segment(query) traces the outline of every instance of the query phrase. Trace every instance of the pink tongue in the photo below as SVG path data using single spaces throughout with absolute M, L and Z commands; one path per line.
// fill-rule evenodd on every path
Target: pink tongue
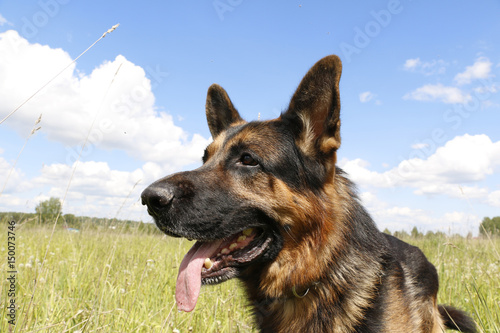
M 223 241 L 208 242 L 196 242 L 186 255 L 185 255 L 180 267 L 176 285 L 176 300 L 179 311 L 191 312 L 195 308 L 197 300 L 199 296 L 201 285 L 201 272 L 205 259 L 213 255 Z

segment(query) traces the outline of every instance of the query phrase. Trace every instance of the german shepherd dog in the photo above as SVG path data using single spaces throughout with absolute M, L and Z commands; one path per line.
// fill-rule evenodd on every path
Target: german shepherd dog
M 207 93 L 206 115 L 213 141 L 204 152 L 203 165 L 196 170 L 177 173 L 154 182 L 142 194 L 142 200 L 160 230 L 170 236 L 197 240 L 180 265 L 176 288 L 176 300 L 179 310 L 193 311 L 202 285 L 217 284 L 236 277 L 242 281 L 261 332 L 443 332 L 446 328 L 475 333 L 475 323 L 465 313 L 452 307 L 437 304 L 438 280 L 437 271 L 420 250 L 380 231 L 360 202 L 354 186 L 340 168 L 336 166 L 337 152 L 341 144 L 339 82 L 341 71 L 340 58 L 330 55 L 316 63 L 304 77 L 293 96 L 287 110 L 274 120 L 246 122 L 240 116 L 224 89 L 214 83 Z

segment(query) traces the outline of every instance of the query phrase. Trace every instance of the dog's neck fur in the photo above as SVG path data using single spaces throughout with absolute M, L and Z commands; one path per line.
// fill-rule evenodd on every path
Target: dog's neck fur
M 342 237 L 347 237 L 350 244 L 342 249 L 327 249 L 331 257 L 322 259 L 329 262 L 327 268 L 317 276 L 297 284 L 292 281 L 293 277 L 263 288 L 260 281 L 242 279 L 245 284 L 261 332 L 336 332 L 355 331 L 358 324 L 362 326 L 362 321 L 376 296 L 378 286 L 382 277 L 379 275 L 384 261 L 384 241 L 378 232 L 373 221 L 368 218 L 369 222 L 363 225 L 351 223 L 347 225 L 358 226 L 344 231 Z M 341 173 L 337 175 L 336 195 L 347 196 L 338 202 L 348 202 L 351 207 L 341 207 L 344 213 L 336 212 L 327 223 L 334 224 L 337 218 L 367 221 L 366 216 L 368 215 L 359 202 L 350 183 Z M 299 255 L 295 260 L 305 261 L 300 264 L 301 269 L 314 268 L 318 260 L 312 250 L 307 252 L 313 255 Z M 267 275 L 271 269 L 257 268 L 259 276 Z M 339 232 L 334 228 L 325 228 L 333 232 Z M 339 235 L 327 235 L 326 237 L 339 237 Z M 374 251 L 379 254 L 378 258 L 373 256 Z M 266 295 L 262 290 L 270 290 Z M 261 290 L 260 294 L 256 294 L 255 290 Z M 266 276 L 266 281 L 271 280 Z M 341 190 L 338 188 L 347 186 Z
M 259 281 L 245 281 L 252 307 L 261 332 L 337 332 L 354 331 L 353 323 L 362 324 L 362 320 L 376 293 L 378 282 L 381 278 L 377 275 L 382 263 L 374 262 L 373 259 L 359 253 L 354 261 L 352 254 L 334 264 L 331 273 L 318 281 L 313 281 L 309 285 L 297 286 L 294 294 L 292 289 L 284 290 L 281 297 L 269 298 L 262 295 L 251 294 L 251 290 L 258 290 L 255 286 Z

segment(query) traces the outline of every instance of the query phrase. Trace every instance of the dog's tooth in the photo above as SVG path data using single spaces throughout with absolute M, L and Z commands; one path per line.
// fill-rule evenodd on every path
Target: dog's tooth
M 221 254 L 229 254 L 230 252 L 230 250 L 226 248 L 225 248 L 221 250 Z
M 253 228 L 249 228 L 247 229 L 242 232 L 244 234 L 242 235 L 249 236 L 253 233 Z
M 229 250 L 232 251 L 238 246 L 237 243 L 233 243 L 229 246 Z
M 241 242 L 245 240 L 246 240 L 247 237 L 244 235 L 242 235 L 238 237 L 237 242 Z
M 206 269 L 210 269 L 213 265 L 213 263 L 210 258 L 206 258 L 204 262 L 204 266 Z

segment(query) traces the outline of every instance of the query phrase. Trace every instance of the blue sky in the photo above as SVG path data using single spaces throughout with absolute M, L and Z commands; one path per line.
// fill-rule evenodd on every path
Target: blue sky
M 214 81 L 224 87 L 246 120 L 275 118 L 285 107 L 304 74 L 317 60 L 329 54 L 338 54 L 344 63 L 341 90 L 343 143 L 338 155 L 339 163 L 358 184 L 361 198 L 381 228 L 433 230 L 476 234 L 482 217 L 500 215 L 500 26 L 498 1 L 336 1 L 274 1 L 216 0 L 192 2 L 170 1 L 82 1 L 58 0 L 20 1 L 5 0 L 0 3 L 0 119 L 6 116 L 115 24 L 121 25 L 98 43 L 41 92 L 0 125 L 0 211 L 33 211 L 38 202 L 52 196 L 65 197 L 63 213 L 151 221 L 138 199 L 141 190 L 158 177 L 199 166 L 203 149 L 211 140 L 203 113 L 207 89 Z M 87 135 L 87 145 L 75 162 Z M 16 159 L 28 137 L 24 151 Z M 31 136 L 32 128 L 42 127 Z M 34 125 L 41 113 L 41 123 Z

